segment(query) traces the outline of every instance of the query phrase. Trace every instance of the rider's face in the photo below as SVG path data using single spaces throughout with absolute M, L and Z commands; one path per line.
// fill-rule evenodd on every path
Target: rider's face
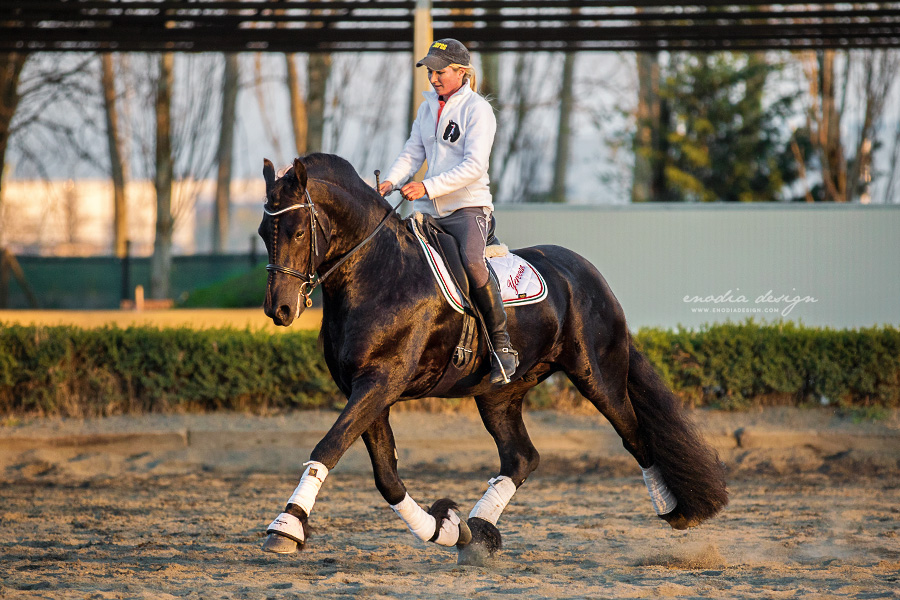
M 449 67 L 434 71 L 428 68 L 428 76 L 430 82 L 437 94 L 446 97 L 453 93 L 461 87 L 466 72 L 462 69 L 455 70 Z

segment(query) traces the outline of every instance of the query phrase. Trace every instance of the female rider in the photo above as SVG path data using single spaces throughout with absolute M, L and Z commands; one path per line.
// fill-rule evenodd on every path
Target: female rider
M 415 67 L 425 66 L 434 92 L 424 92 L 425 101 L 420 105 L 408 140 L 378 190 L 383 196 L 396 188 L 395 181 L 406 200 L 413 201 L 413 210 L 433 216 L 442 228 L 455 237 L 460 245 L 463 261 L 472 288 L 471 297 L 484 317 L 493 347 L 491 383 L 507 383 L 518 365 L 518 354 L 511 346 L 499 285 L 488 269 L 484 254 L 493 208 L 488 175 L 489 159 L 496 129 L 496 120 L 491 106 L 476 90 L 476 74 L 470 63 L 470 54 L 463 44 L 453 38 L 434 41 L 425 57 Z M 428 168 L 423 182 L 408 181 L 427 159 Z

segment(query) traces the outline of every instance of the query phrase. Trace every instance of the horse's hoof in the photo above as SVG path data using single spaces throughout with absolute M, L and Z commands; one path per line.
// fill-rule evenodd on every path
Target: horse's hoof
M 459 526 L 459 536 L 456 546 L 460 548 L 467 545 L 471 542 L 473 537 L 470 529 L 465 521 L 460 521 Z
M 682 513 L 677 506 L 672 512 L 662 515 L 658 515 L 660 519 L 665 521 L 674 529 L 679 530 L 683 530 L 700 525 L 701 521 L 697 519 L 689 519 L 682 514 Z
M 471 539 L 467 545 L 458 545 L 458 565 L 475 566 L 485 566 L 502 546 L 502 537 L 498 529 L 489 521 L 476 517 L 468 519 L 467 528 L 470 532 Z M 463 531 L 460 527 L 461 538 Z
M 270 533 L 267 537 L 262 547 L 263 551 L 281 554 L 288 554 L 296 552 L 299 549 L 297 541 L 275 533 Z

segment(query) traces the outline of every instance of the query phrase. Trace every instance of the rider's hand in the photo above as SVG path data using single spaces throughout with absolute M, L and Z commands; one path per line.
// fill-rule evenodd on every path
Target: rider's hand
M 381 183 L 378 190 L 382 197 L 389 193 L 393 190 L 393 183 L 389 181 L 386 181 Z
M 411 201 L 416 200 L 426 195 L 427 191 L 423 183 L 419 182 L 410 182 L 401 188 L 401 193 L 407 200 Z

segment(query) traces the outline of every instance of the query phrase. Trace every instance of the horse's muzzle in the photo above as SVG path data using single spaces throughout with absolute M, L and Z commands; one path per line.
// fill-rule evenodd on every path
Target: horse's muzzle
M 291 325 L 297 315 L 296 314 L 296 309 L 292 309 L 289 305 L 283 304 L 272 310 L 265 310 L 266 314 L 272 319 L 275 325 L 287 327 Z
M 302 300 L 302 296 L 295 289 L 291 294 L 286 290 L 280 293 L 271 290 L 267 291 L 266 300 L 263 308 L 266 315 L 271 318 L 275 325 L 287 327 L 291 325 L 294 320 L 298 318 L 305 308 L 305 304 Z

